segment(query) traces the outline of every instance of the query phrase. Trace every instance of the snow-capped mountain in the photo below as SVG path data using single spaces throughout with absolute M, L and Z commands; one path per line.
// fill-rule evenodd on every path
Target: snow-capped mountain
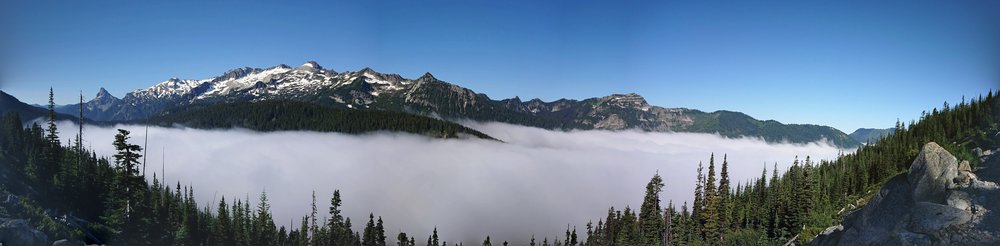
M 460 86 L 439 80 L 429 73 L 415 79 L 404 78 L 397 74 L 380 73 L 367 67 L 358 71 L 338 72 L 325 68 L 312 60 L 294 68 L 283 64 L 264 69 L 247 67 L 230 70 L 216 77 L 195 80 L 172 78 L 147 88 L 131 92 L 119 99 L 112 96 L 102 89 L 95 99 L 85 104 L 85 117 L 101 121 L 119 121 L 138 120 L 161 114 L 181 111 L 190 106 L 232 102 L 252 102 L 266 100 L 288 100 L 308 102 L 329 107 L 357 109 L 372 109 L 405 112 L 451 119 L 466 119 L 503 122 L 554 129 L 601 129 L 618 130 L 635 128 L 650 131 L 684 131 L 717 133 L 730 137 L 745 136 L 760 137 L 770 141 L 810 142 L 824 139 L 845 147 L 857 146 L 857 142 L 838 130 L 829 127 L 812 125 L 785 125 L 775 121 L 759 121 L 739 112 L 720 111 L 709 113 L 683 108 L 667 108 L 650 105 L 638 94 L 615 94 L 603 97 L 580 100 L 564 99 L 548 102 L 537 99 L 522 101 L 518 97 L 501 100 L 494 100 L 485 95 Z M 79 108 L 68 105 L 56 110 L 73 115 Z

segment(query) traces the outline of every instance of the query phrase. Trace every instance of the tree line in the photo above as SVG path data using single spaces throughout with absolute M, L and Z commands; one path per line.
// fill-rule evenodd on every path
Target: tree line
M 270 101 L 225 103 L 208 105 L 185 106 L 166 110 L 159 115 L 141 122 L 165 126 L 180 125 L 197 128 L 227 128 L 238 127 L 261 131 L 304 130 L 327 132 L 336 132 L 353 134 L 380 131 L 388 131 L 405 132 L 443 138 L 455 138 L 465 135 L 486 139 L 494 139 L 476 130 L 448 121 L 405 113 L 379 110 L 329 108 L 310 103 L 285 100 L 268 100 Z
M 795 159 L 790 167 L 779 172 L 775 163 L 769 176 L 766 166 L 759 177 L 734 185 L 728 178 L 726 157 L 723 156 L 720 178 L 716 184 L 714 156 L 709 158 L 707 176 L 699 164 L 693 202 L 681 204 L 678 210 L 672 202 L 666 209 L 669 235 L 666 241 L 673 245 L 766 245 L 782 244 L 794 240 L 804 244 L 827 227 L 840 223 L 844 215 L 863 206 L 886 181 L 895 176 L 905 173 L 923 145 L 929 142 L 937 142 L 961 160 L 969 160 L 975 167 L 980 159 L 972 154 L 971 149 L 982 146 L 994 148 L 1000 145 L 1000 101 L 991 89 L 985 97 L 981 96 L 955 105 L 943 104 L 942 108 L 923 113 L 919 120 L 907 123 L 897 122 L 894 134 L 886 136 L 849 154 L 842 154 L 835 160 L 812 161 L 808 156 L 803 160 Z M 607 221 L 617 221 L 609 214 Z

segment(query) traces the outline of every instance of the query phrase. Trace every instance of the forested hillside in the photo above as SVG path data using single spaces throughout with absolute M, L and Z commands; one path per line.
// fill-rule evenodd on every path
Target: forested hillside
M 16 113 L 20 115 L 22 119 L 26 122 L 31 120 L 49 117 L 49 111 L 44 109 L 40 108 L 24 103 L 3 91 L 0 91 L 0 115 L 11 113 Z M 55 116 L 57 120 L 70 120 L 75 122 L 78 121 L 78 117 L 60 113 L 56 113 Z M 89 120 L 86 120 L 87 123 L 95 123 Z
M 873 142 L 879 139 L 892 134 L 896 128 L 881 129 L 865 128 L 859 128 L 854 132 L 848 135 L 853 139 L 861 143 Z
M 942 108 L 924 112 L 919 122 L 897 123 L 894 134 L 864 146 L 853 153 L 843 155 L 836 160 L 816 162 L 807 157 L 802 160 L 794 160 L 793 165 L 782 173 L 772 169 L 768 178 L 768 170 L 763 170 L 760 178 L 743 183 L 731 184 L 727 176 L 725 157 L 721 169 L 721 178 L 716 184 L 714 158 L 710 158 L 706 176 L 699 169 L 694 203 L 681 205 L 679 210 L 674 203 L 668 209 L 673 219 L 671 225 L 671 243 L 677 245 L 736 245 L 781 244 L 793 238 L 801 242 L 808 241 L 822 230 L 839 222 L 840 216 L 862 206 L 887 179 L 906 171 L 925 143 L 938 142 L 961 160 L 967 160 L 976 165 L 980 160 L 972 155 L 971 149 L 978 147 L 993 148 L 1000 146 L 1000 101 L 991 90 L 986 96 L 952 106 L 945 102 Z
M 376 110 L 355 110 L 324 107 L 309 103 L 293 101 L 262 101 L 219 104 L 174 108 L 148 120 L 152 124 L 168 126 L 179 125 L 188 127 L 212 129 L 237 127 L 261 131 L 297 130 L 305 130 L 325 132 L 337 132 L 353 134 L 378 131 L 391 131 L 406 132 L 444 138 L 454 138 L 464 135 L 487 139 L 494 139 L 485 134 L 452 122 L 404 113 Z

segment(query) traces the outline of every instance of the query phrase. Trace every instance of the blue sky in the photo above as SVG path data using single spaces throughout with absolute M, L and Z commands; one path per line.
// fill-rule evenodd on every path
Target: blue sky
M 81 89 L 89 100 L 102 86 L 117 96 L 171 78 L 205 79 L 236 67 L 267 67 L 282 63 L 295 66 L 311 59 L 340 72 L 368 67 L 413 78 L 429 71 L 441 79 L 499 98 L 579 99 L 636 91 L 652 104 L 667 107 L 741 111 L 760 119 L 773 119 L 786 123 L 808 123 L 830 125 L 849 133 L 859 127 L 891 127 L 898 118 L 907 121 L 945 101 L 958 102 L 962 96 L 972 97 L 1000 87 L 1000 1 L 690 1 L 361 1 L 351 2 L 317 1 L 1 1 L 0 25 L 0 89 L 31 103 L 44 103 L 49 85 L 55 87 L 58 104 L 73 103 Z

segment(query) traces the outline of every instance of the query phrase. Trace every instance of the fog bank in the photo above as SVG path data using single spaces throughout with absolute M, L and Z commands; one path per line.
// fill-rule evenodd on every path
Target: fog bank
M 178 182 L 194 186 L 197 199 L 201 207 L 224 196 L 228 202 L 248 196 L 255 203 L 260 192 L 266 189 L 277 225 L 297 228 L 302 217 L 310 212 L 311 193 L 315 190 L 321 219 L 326 216 L 332 191 L 340 188 L 344 206 L 341 210 L 351 218 L 355 230 L 362 230 L 370 212 L 383 217 L 388 240 L 394 243 L 397 232 L 402 231 L 423 243 L 436 225 L 443 241 L 478 244 L 489 234 L 493 242 L 525 243 L 533 233 L 537 239 L 562 237 L 568 224 L 577 226 L 578 234 L 585 236 L 585 223 L 603 218 L 609 206 L 639 208 L 645 185 L 653 174 L 659 172 L 667 184 L 661 198 L 665 207 L 670 199 L 677 205 L 692 198 L 698 161 L 707 164 L 710 153 L 716 153 L 719 165 L 723 154 L 728 154 L 733 184 L 759 176 L 765 164 L 770 171 L 775 162 L 783 169 L 796 157 L 812 156 L 813 160 L 835 158 L 840 150 L 827 144 L 771 144 L 752 138 L 728 139 L 710 134 L 680 133 L 650 133 L 634 131 L 554 131 L 506 124 L 464 122 L 469 126 L 504 141 L 443 139 L 396 133 L 378 133 L 359 135 L 307 132 L 277 132 L 263 133 L 240 129 L 214 130 L 150 127 L 146 171 L 150 178 L 164 167 L 167 183 L 173 187 Z M 143 145 L 144 126 L 122 125 L 115 128 L 84 126 L 85 143 L 101 155 L 110 157 L 114 150 L 111 144 L 117 128 L 130 129 L 133 143 Z M 59 122 L 60 136 L 64 141 L 75 136 L 77 127 L 71 122 Z

